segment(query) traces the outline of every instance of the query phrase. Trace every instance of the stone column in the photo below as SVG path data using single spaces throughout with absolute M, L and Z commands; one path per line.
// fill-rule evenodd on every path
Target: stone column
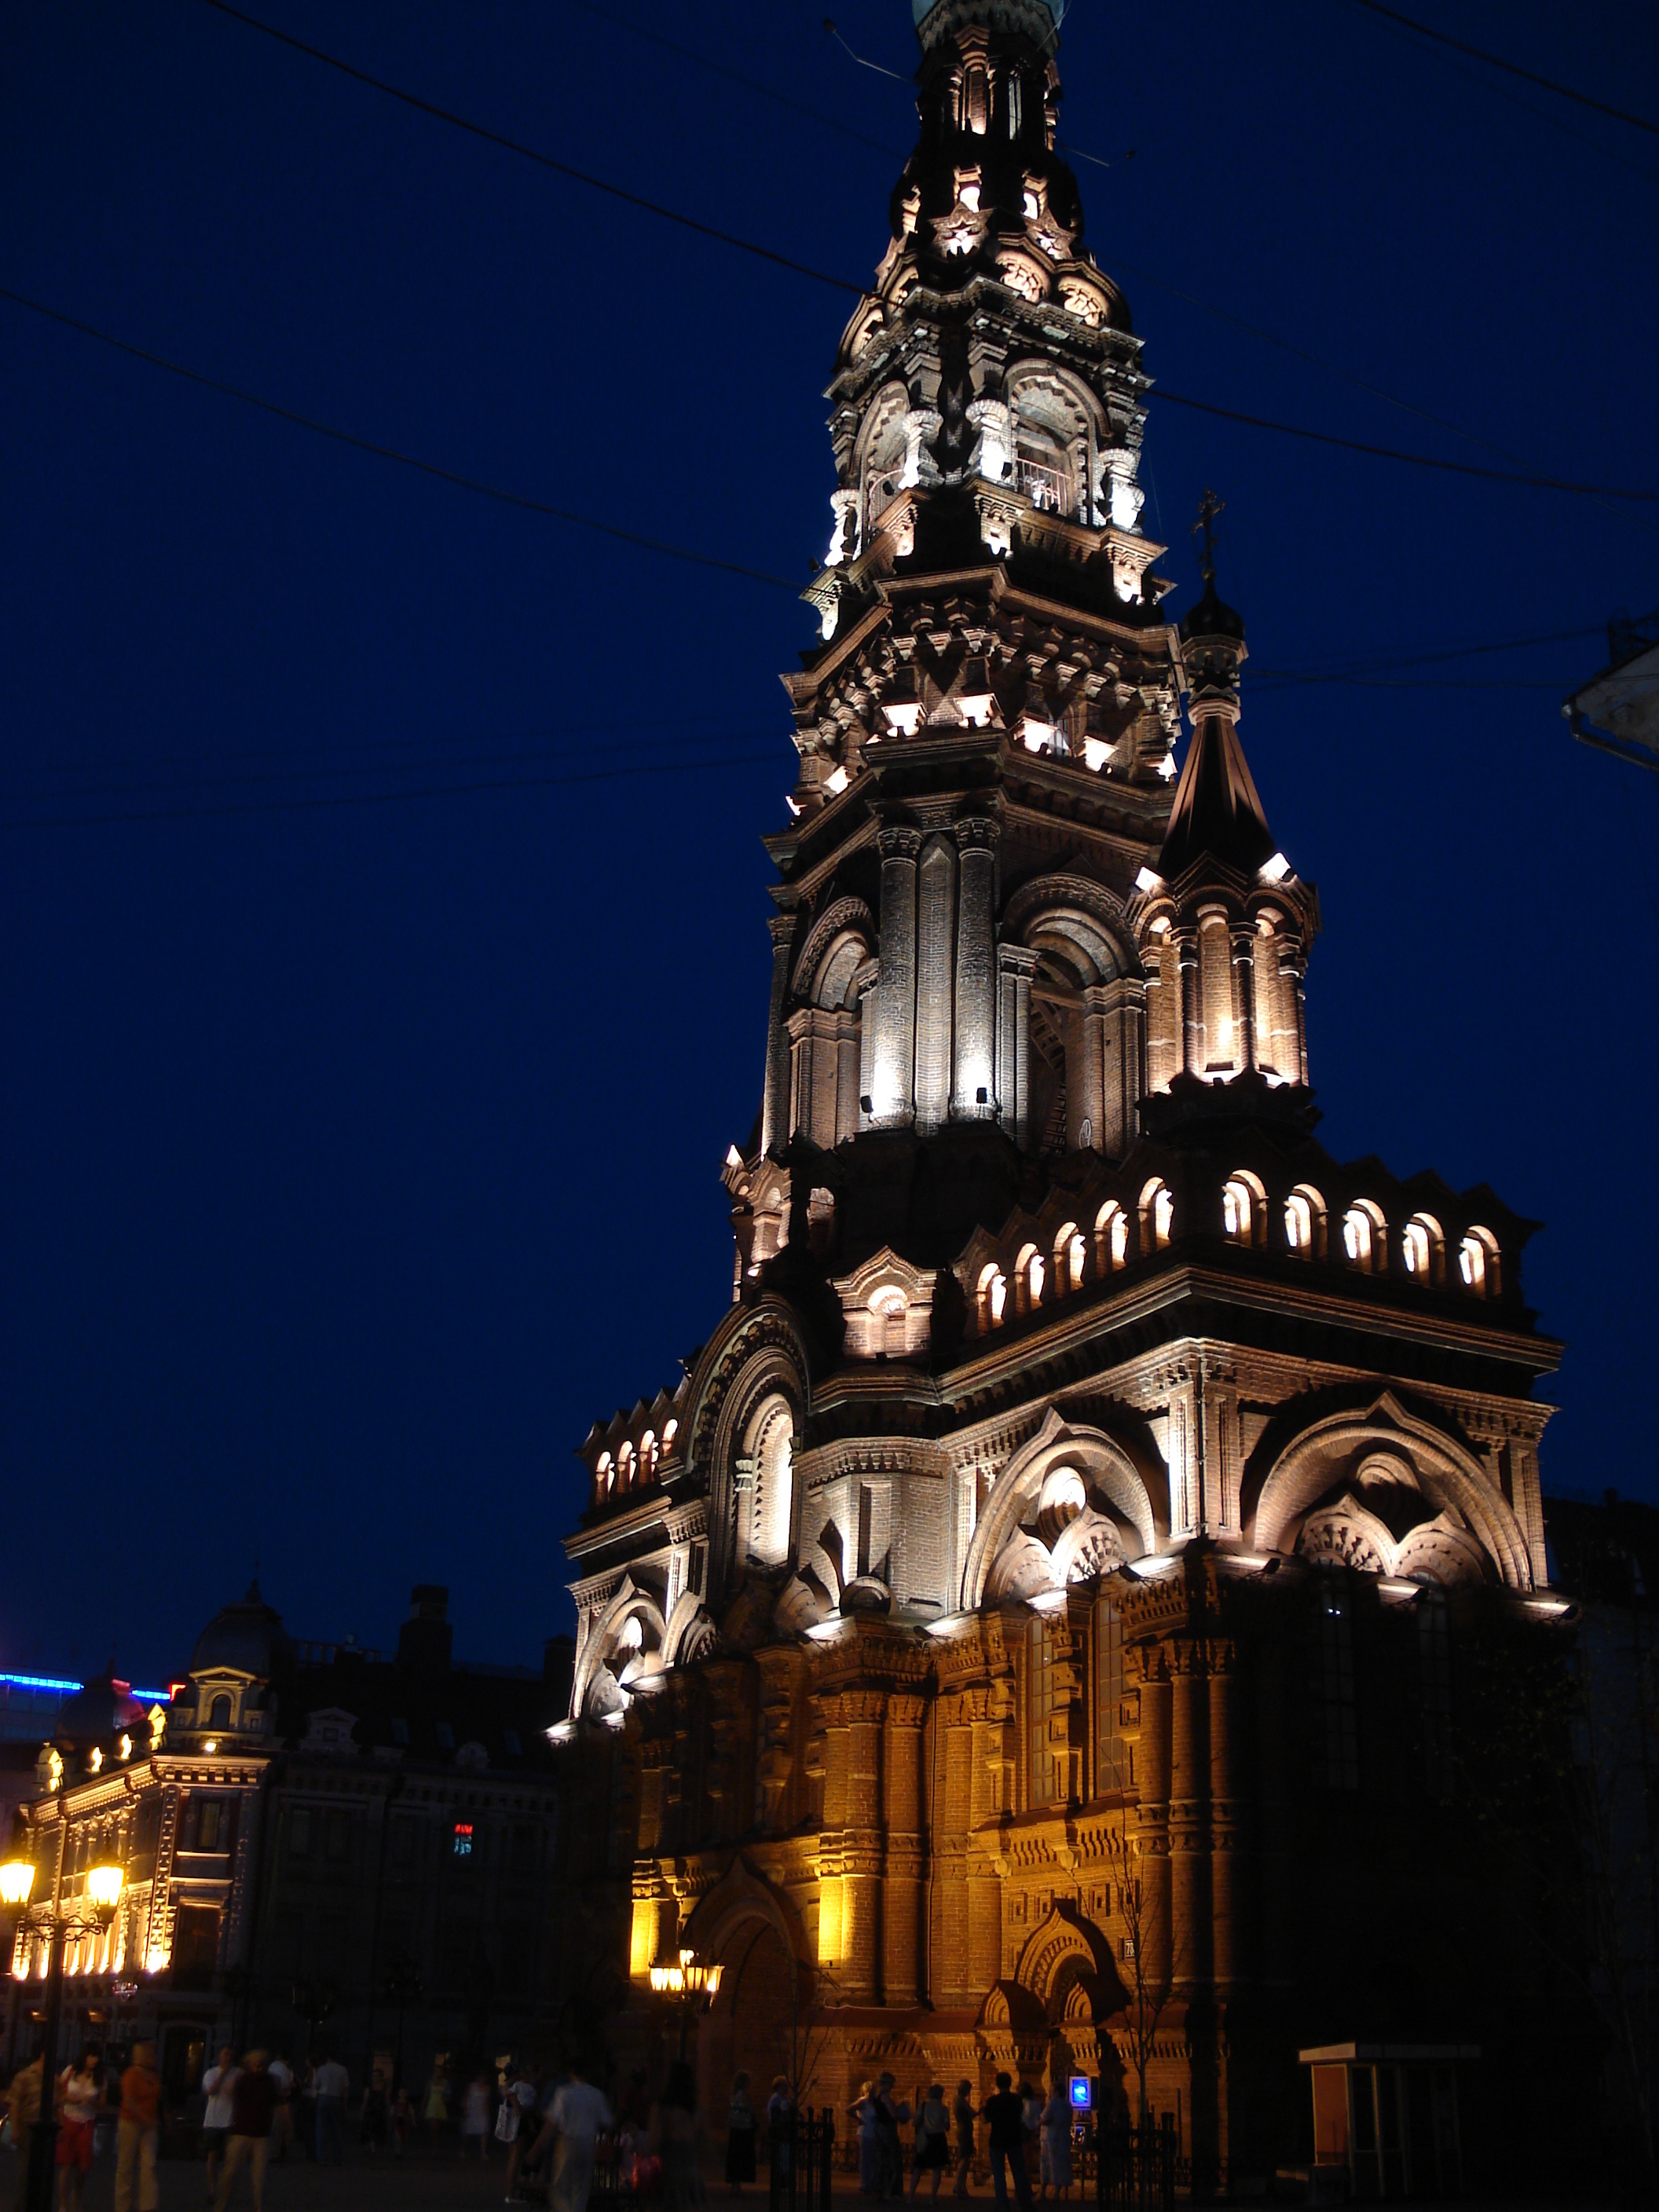
M 1109 1085 L 1108 1040 L 1117 988 L 1116 985 L 1095 985 L 1084 988 L 1083 1008 L 1079 1021 L 1081 1037 L 1079 1099 L 1074 1109 L 1068 1097 L 1068 1118 L 1076 1114 L 1077 1146 L 1104 1152 L 1109 1115 L 1108 1093 Z M 1089 1131 L 1086 1140 L 1081 1133 L 1085 1121 Z
M 1033 951 L 1004 943 L 997 947 L 999 988 L 998 1042 L 996 1094 L 1001 1125 L 1023 1149 L 1028 1144 L 1029 1096 L 1029 1017 L 1030 982 L 1036 969 L 1037 956 Z
M 1290 1080 L 1305 1085 L 1309 1081 L 1306 1041 L 1304 980 L 1304 963 L 1297 947 L 1288 944 L 1280 953 L 1280 970 L 1291 996 L 1291 1017 L 1293 1025 L 1291 1064 L 1286 1072 Z
M 1188 929 L 1171 933 L 1179 971 L 1179 1010 L 1180 1022 L 1178 1065 L 1180 1071 L 1199 1075 L 1203 1073 L 1202 1008 L 1200 1000 L 1198 938 L 1195 931 Z
M 1253 986 L 1253 963 L 1255 933 L 1247 927 L 1234 930 L 1231 939 L 1236 1045 L 1235 1062 L 1241 1073 L 1253 1071 L 1256 1066 L 1256 1036 Z
M 1225 2002 L 1238 1969 L 1234 1934 L 1237 1908 L 1235 1851 L 1237 1790 L 1234 1719 L 1235 1675 L 1233 1647 L 1228 1643 L 1212 1643 L 1209 1649 L 1210 1822 L 1213 1972 L 1218 1996 Z
M 926 1702 L 919 1694 L 895 1692 L 889 1697 L 884 1747 L 886 1765 L 884 1796 L 885 1863 L 883 1887 L 882 2001 L 890 2005 L 914 2005 L 922 1995 L 923 1917 L 925 1856 L 921 1814 L 921 1761 Z
M 787 994 L 791 952 L 796 925 L 794 914 L 776 915 L 768 922 L 773 945 L 773 966 L 769 1001 L 768 1041 L 762 1125 L 762 1152 L 763 1157 L 787 1140 L 786 1125 L 789 1104 L 791 1041 L 782 1014 Z
M 954 827 L 959 860 L 955 988 L 954 1059 L 951 1114 L 958 1118 L 992 1118 L 997 1112 L 995 1029 L 997 975 L 994 935 L 995 822 L 975 817 L 959 821 Z
M 836 1064 L 834 1109 L 834 1145 L 855 1133 L 860 1125 L 859 1102 L 861 1072 L 860 1063 L 860 1024 L 855 1015 L 843 1009 L 835 1015 L 835 1048 Z
M 949 836 L 937 833 L 927 838 L 920 865 L 918 887 L 919 923 L 915 1058 L 915 1119 L 918 1128 L 931 1133 L 943 1125 L 950 1111 L 952 1083 L 954 1007 L 953 971 L 957 865 L 955 844 Z
M 1146 1980 L 1156 1988 L 1169 1968 L 1170 1927 L 1170 1874 L 1171 1770 L 1170 1686 L 1164 1648 L 1143 1644 L 1125 1651 L 1126 1680 L 1139 1683 L 1140 1736 L 1136 1759 L 1138 1801 L 1127 1820 L 1132 1822 L 1139 1852 L 1130 1872 L 1142 1885 L 1142 1923 L 1147 1950 Z
M 1171 1925 L 1175 1985 L 1189 1993 L 1210 1982 L 1212 1971 L 1208 1847 L 1209 1748 L 1207 1680 L 1202 1646 L 1181 1638 L 1166 1647 L 1172 1677 L 1170 1824 Z
M 876 1017 L 870 1062 L 871 1121 L 878 1127 L 908 1123 L 914 1114 L 917 860 L 922 838 L 917 830 L 902 826 L 881 830 L 877 839 L 881 857 L 880 980 L 872 995 Z

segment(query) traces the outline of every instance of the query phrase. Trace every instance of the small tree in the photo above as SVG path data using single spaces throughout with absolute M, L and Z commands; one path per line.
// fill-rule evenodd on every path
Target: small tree
M 1130 2061 L 1138 2082 L 1138 2125 L 1146 2126 L 1151 2119 L 1146 2079 L 1160 2024 L 1175 1986 L 1180 1963 L 1167 1899 L 1161 1901 L 1156 1887 L 1149 1889 L 1142 1873 L 1127 1871 L 1121 1885 L 1122 1914 L 1126 1932 L 1125 1984 L 1128 1998 L 1124 2008 Z

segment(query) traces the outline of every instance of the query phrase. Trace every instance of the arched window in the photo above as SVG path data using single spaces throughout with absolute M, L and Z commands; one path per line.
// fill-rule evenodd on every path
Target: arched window
M 981 1330 L 1000 1325 L 1004 1316 L 1007 1291 L 1007 1279 L 994 1262 L 987 1265 L 982 1271 L 977 1289 L 977 1302 Z
M 962 129 L 983 136 L 988 127 L 990 103 L 988 74 L 981 64 L 970 63 L 964 73 L 962 93 L 960 122 Z
M 221 1692 L 211 1700 L 208 1725 L 214 1729 L 228 1730 L 231 1721 L 232 1702 L 228 1694 Z
M 1401 1242 L 1401 1258 L 1407 1272 L 1420 1283 L 1434 1285 L 1443 1279 L 1443 1233 L 1433 1216 L 1419 1212 L 1407 1223 Z
M 1015 1274 L 1019 1304 L 1022 1310 L 1031 1310 L 1041 1304 L 1045 1275 L 1043 1256 L 1035 1245 L 1028 1243 L 1021 1250 L 1016 1261 Z
M 610 1494 L 614 1484 L 614 1469 L 611 1454 L 607 1451 L 600 1455 L 595 1468 L 596 1498 L 602 1500 Z
M 1284 1215 L 1286 1246 L 1293 1255 L 1308 1260 L 1324 1256 L 1326 1217 L 1324 1203 L 1319 1193 L 1311 1185 L 1297 1185 L 1286 1200 Z
M 1358 1200 L 1347 1210 L 1343 1221 L 1343 1250 L 1347 1261 L 1358 1271 L 1368 1273 L 1380 1272 L 1386 1268 L 1386 1228 L 1380 1209 L 1369 1200 Z
M 1060 1231 L 1056 1238 L 1054 1255 L 1054 1279 L 1057 1288 L 1063 1291 L 1079 1288 L 1084 1282 L 1087 1252 L 1086 1241 L 1075 1222 L 1068 1222 Z
M 1484 1228 L 1474 1227 L 1463 1237 L 1459 1249 L 1459 1274 L 1464 1285 L 1478 1296 L 1497 1296 L 1499 1287 L 1499 1254 L 1495 1238 Z
M 647 1483 L 653 1479 L 656 1470 L 658 1447 L 654 1432 L 648 1429 L 641 1437 L 639 1450 L 639 1478 L 641 1483 Z
M 1126 1264 L 1128 1227 L 1128 1218 L 1121 1206 L 1115 1200 L 1109 1200 L 1101 1208 L 1096 1224 L 1097 1253 L 1101 1272 L 1115 1271 Z
M 1140 1203 L 1142 1252 L 1164 1249 L 1168 1245 L 1173 1228 L 1174 1201 L 1172 1194 L 1162 1181 L 1155 1178 L 1145 1187 Z
M 1007 106 L 1009 137 L 1012 140 L 1018 138 L 1020 132 L 1022 116 L 1022 83 L 1018 71 L 1011 70 L 1007 79 Z
M 671 1418 L 665 1425 L 662 1441 L 662 1448 L 665 1455 L 671 1449 L 678 1431 L 678 1421 Z
M 625 1491 L 632 1486 L 634 1479 L 635 1460 L 634 1448 L 631 1442 L 624 1441 L 619 1448 L 617 1457 L 617 1486 Z
M 902 1291 L 895 1287 L 889 1287 L 877 1293 L 871 1308 L 879 1322 L 875 1346 L 891 1357 L 902 1357 L 908 1348 L 908 1304 Z
M 1016 425 L 1015 477 L 1017 488 L 1029 496 L 1037 508 L 1063 515 L 1072 515 L 1077 507 L 1075 476 L 1069 454 L 1054 432 L 1022 411 Z
M 781 1564 L 788 1556 L 792 1531 L 793 1416 L 787 1400 L 775 1392 L 763 1400 L 745 1424 L 744 1449 L 739 1462 L 739 1477 L 749 1485 L 749 1496 L 738 1495 L 738 1507 L 748 1506 L 746 1529 L 740 1512 L 738 1527 L 739 1556 L 746 1550 L 769 1566 Z
M 1255 1245 L 1259 1240 L 1265 1221 L 1266 1194 L 1257 1177 L 1241 1169 L 1230 1177 L 1224 1188 L 1222 1201 L 1223 1229 L 1228 1239 L 1248 1248 Z

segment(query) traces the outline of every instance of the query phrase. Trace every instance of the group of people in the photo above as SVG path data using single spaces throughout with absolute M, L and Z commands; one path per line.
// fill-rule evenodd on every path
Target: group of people
M 84 2179 L 93 2163 L 97 2120 L 110 2111 L 114 2085 L 117 2160 L 114 2196 L 115 2212 L 156 2212 L 159 2198 L 156 2172 L 161 2087 L 152 2045 L 138 2044 L 116 2085 L 110 2083 L 100 2045 L 89 2043 L 53 2082 L 52 2107 L 58 2126 L 56 2148 L 58 2201 L 61 2212 L 79 2212 Z M 32 2130 L 42 2113 L 45 2057 L 39 2053 L 14 2076 L 7 2093 L 6 2112 L 18 2158 L 18 2197 L 21 2203 Z
M 865 2083 L 848 2112 L 858 2130 L 860 2193 L 879 2201 L 903 2192 L 902 2127 L 913 2127 L 909 2197 L 914 2203 L 925 2175 L 931 2177 L 931 2197 L 937 2198 L 945 2171 L 955 2165 L 955 2197 L 968 2197 L 979 2120 L 988 2124 L 989 2161 L 996 2203 L 1006 2208 L 1010 2174 L 1022 2212 L 1029 2212 L 1032 2198 L 1027 2145 L 1038 2143 L 1040 2194 L 1065 2197 L 1071 2188 L 1073 2116 L 1064 2087 L 1057 2081 L 1047 2099 L 1025 2081 L 1015 2091 L 1010 2074 L 998 2072 L 994 2093 L 982 2107 L 975 2106 L 972 2081 L 962 2079 L 950 2104 L 939 2081 L 917 2093 L 914 2104 L 899 2097 L 891 2072 Z

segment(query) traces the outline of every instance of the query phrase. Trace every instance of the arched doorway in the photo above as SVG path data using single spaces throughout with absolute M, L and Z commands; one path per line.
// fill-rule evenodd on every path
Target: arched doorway
M 739 1921 L 720 1948 L 721 1981 L 718 1998 L 703 2024 L 698 2044 L 698 2095 L 714 2134 L 722 2136 L 732 2078 L 737 2070 L 746 2069 L 750 2076 L 750 2099 L 757 2110 L 763 2106 L 775 2075 L 791 2073 L 792 2019 L 796 2003 L 806 2002 L 805 1981 L 797 1993 L 793 1965 L 781 1935 L 769 1921 L 756 1917 Z

